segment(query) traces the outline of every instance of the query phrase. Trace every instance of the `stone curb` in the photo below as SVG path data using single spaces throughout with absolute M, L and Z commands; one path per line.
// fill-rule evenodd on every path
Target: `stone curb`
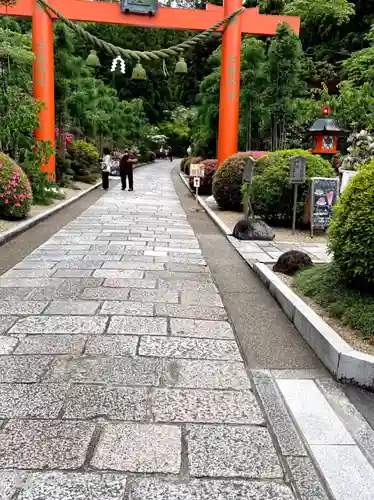
M 78 200 L 84 196 L 88 194 L 102 185 L 102 181 L 100 180 L 95 184 L 87 190 L 86 190 L 58 205 L 21 223 L 16 227 L 10 229 L 1 233 L 0 236 L 0 247 L 26 231 L 31 228 Z M 138 165 L 134 168 L 137 168 L 148 165 L 148 163 Z
M 214 212 L 199 195 L 198 198 L 198 202 L 204 209 L 206 211 L 213 221 L 226 236 L 232 235 L 232 231 L 224 224 Z M 186 177 L 180 172 L 179 175 L 183 182 L 190 191 L 190 187 Z
M 232 245 L 255 272 L 304 339 L 313 350 L 321 361 L 332 374 L 339 380 L 374 390 L 374 356 L 363 353 L 354 349 L 348 344 L 314 311 L 297 295 L 265 264 L 247 259 L 242 255 L 240 249 L 234 246 L 230 239 L 232 233 L 218 218 L 206 203 L 198 197 L 198 201 L 207 213 L 225 235 Z M 181 178 L 185 185 L 190 188 L 186 178 L 180 173 Z
M 329 371 L 339 380 L 356 384 L 360 386 L 372 389 L 374 388 L 374 356 L 357 351 L 348 344 L 311 308 L 282 281 L 265 263 L 255 263 L 253 269 L 299 332 Z

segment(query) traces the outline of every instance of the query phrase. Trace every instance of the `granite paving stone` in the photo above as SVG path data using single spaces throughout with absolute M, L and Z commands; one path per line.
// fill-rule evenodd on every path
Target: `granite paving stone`
M 260 409 L 252 392 L 248 390 L 238 391 L 197 390 L 161 389 L 156 389 L 153 396 L 152 409 L 152 413 L 154 421 L 159 422 L 171 422 L 214 423 L 237 424 L 253 424 L 260 425 L 264 423 L 264 418 Z
M 59 412 L 62 407 L 67 390 L 67 386 L 59 384 L 0 384 L 0 418 L 23 418 L 27 417 L 40 418 L 56 418 Z
M 307 454 L 301 438 L 295 427 L 287 410 L 275 383 L 270 374 L 261 373 L 260 371 L 253 371 L 253 381 L 262 404 L 269 420 L 271 422 L 272 428 L 284 456 L 294 455 L 303 456 Z
M 25 483 L 27 479 L 27 473 L 19 471 L 0 471 L 0 500 L 9 500 L 13 499 L 17 490 L 21 489 Z
M 7 272 L 3 274 L 3 278 L 42 278 L 51 276 L 54 272 L 54 270 L 50 269 L 12 269 Z
M 49 472 L 45 473 L 37 473 L 31 474 L 26 486 L 18 496 L 18 500 L 123 500 L 126 483 L 126 477 L 123 475 L 107 473 L 72 473 Z
M 64 261 L 56 263 L 55 268 L 58 269 L 65 269 L 65 270 L 69 269 L 88 270 L 97 269 L 101 268 L 104 261 L 98 260 L 88 261 L 90 260 L 73 260 L 71 261 Z
M 269 479 L 282 478 L 283 473 L 268 430 L 258 427 L 236 427 L 224 425 L 206 425 L 188 424 L 186 437 L 189 453 L 189 468 L 191 476 L 200 477 L 228 477 L 260 479 Z
M 138 335 L 167 335 L 167 322 L 166 318 L 140 317 L 112 316 L 109 324 L 108 331 L 109 334 Z
M 185 272 L 163 271 L 145 271 L 145 277 L 147 278 L 164 280 L 165 281 L 193 281 L 205 283 L 212 283 L 212 278 L 209 273 L 189 273 Z
M 137 478 L 131 483 L 129 500 L 296 500 L 290 488 L 283 484 L 275 482 L 259 482 L 232 480 L 203 480 L 193 479 L 189 481 L 180 481 L 154 477 L 155 478 Z
M 162 361 L 154 358 L 120 357 L 86 357 L 75 359 L 59 359 L 55 361 L 48 376 L 48 380 L 52 382 L 66 382 L 70 381 L 78 383 L 101 383 L 104 381 L 110 384 L 116 384 L 146 386 L 157 386 L 164 373 L 164 365 Z
M 172 358 L 205 359 L 210 359 L 234 361 L 241 361 L 241 356 L 235 341 L 229 340 L 218 340 L 206 339 L 158 337 L 155 336 L 151 337 L 145 336 L 140 339 L 139 352 L 139 356 L 150 356 Z
M 214 294 L 219 292 L 213 282 L 203 282 L 187 280 L 179 279 L 181 280 L 172 280 L 158 279 L 158 287 L 161 289 L 166 289 L 178 291 L 190 291 L 188 290 L 194 291 L 211 293 Z
M 197 306 L 189 306 L 169 304 L 156 304 L 155 309 L 157 317 L 158 316 L 180 318 L 202 319 L 211 320 L 227 320 L 227 315 L 226 311 L 222 308 L 217 307 Z
M 3 287 L 5 288 L 0 288 L 0 301 L 4 301 L 8 300 L 12 301 L 25 299 L 30 292 L 30 289 L 26 288 L 21 288 Z
M 53 358 L 45 356 L 29 356 L 23 357 L 11 355 L 13 356 L 4 356 L 0 357 L 0 383 L 30 383 L 39 381 L 48 368 Z
M 32 316 L 21 319 L 11 328 L 10 333 L 24 333 L 36 335 L 39 334 L 90 334 L 92 335 L 104 333 L 108 319 L 104 316 L 95 316 L 91 317 L 83 316 L 57 316 L 48 316 Z
M 183 337 L 205 338 L 222 339 L 234 339 L 234 335 L 231 326 L 228 322 L 220 321 L 211 321 L 188 319 L 171 318 L 170 322 L 172 335 Z
M 24 300 L 16 301 L 7 300 L 5 301 L 0 301 L 0 315 L 24 315 L 39 314 L 47 307 L 47 302 L 35 301 L 28 301 Z
M 128 300 L 129 296 L 130 290 L 125 288 L 96 287 L 98 288 L 85 288 L 82 293 L 81 296 L 82 299 L 88 299 L 104 301 L 111 300 L 122 300 L 120 301 Z
M 109 335 L 105 336 L 90 337 L 85 348 L 85 354 L 88 355 L 121 356 L 136 355 L 137 346 L 139 341 L 139 337 L 130 335 Z
M 18 339 L 16 338 L 4 336 L 0 336 L 0 355 L 11 354 L 14 350 L 18 343 Z
M 136 289 L 132 289 L 130 293 L 129 299 L 133 301 L 145 302 L 162 303 L 173 303 L 178 304 L 179 300 L 178 293 L 177 291 L 163 290 L 156 290 Z
M 114 270 L 118 269 L 123 270 L 140 270 L 147 271 L 151 270 L 160 271 L 164 270 L 164 266 L 162 263 L 146 262 L 133 262 L 122 261 L 118 262 L 104 262 L 102 269 L 109 269 Z
M 96 277 L 100 277 L 108 279 L 111 278 L 117 279 L 121 278 L 125 278 L 140 279 L 144 277 L 144 271 L 139 270 L 119 269 L 102 269 L 95 270 L 93 276 Z
M 34 262 L 30 261 L 27 259 L 24 260 L 15 265 L 13 269 L 31 269 L 51 269 L 56 267 L 55 263 L 51 262 Z
M 100 311 L 100 314 L 111 315 L 143 316 L 147 317 L 151 317 L 154 311 L 154 307 L 152 303 L 124 301 L 114 301 L 105 301 Z
M 287 462 L 295 481 L 298 492 L 300 496 L 300 500 L 329 500 L 329 499 L 314 468 L 310 458 L 306 457 L 288 457 Z
M 105 469 L 143 473 L 165 473 L 178 474 L 180 469 L 181 455 L 181 429 L 175 426 L 148 424 L 109 424 L 104 427 L 95 451 L 91 464 L 95 469 Z
M 0 468 L 37 469 L 69 469 L 81 467 L 84 462 L 88 447 L 94 431 L 94 424 L 87 422 L 68 422 L 48 420 L 11 420 L 0 433 Z
M 49 354 L 60 355 L 69 354 L 76 355 L 82 353 L 86 342 L 87 337 L 82 335 L 35 335 L 33 336 L 29 336 L 21 340 L 15 351 L 15 354 Z
M 167 360 L 166 363 L 163 383 L 168 387 L 189 388 L 216 389 L 232 389 L 237 390 L 250 389 L 250 384 L 243 364 L 231 362 L 206 360 L 193 360 L 178 359 L 174 360 Z
M 92 275 L 93 271 L 92 269 L 87 269 L 72 268 L 68 269 L 58 269 L 54 272 L 53 277 L 66 278 L 73 278 L 77 277 L 79 278 L 84 277 L 88 277 Z
M 81 300 L 73 299 L 71 300 L 55 300 L 50 303 L 44 312 L 44 314 L 49 315 L 94 315 L 98 311 L 101 306 L 101 301 Z
M 222 301 L 219 294 L 214 294 L 201 292 L 189 291 L 181 291 L 181 303 L 184 305 L 190 305 L 218 307 L 223 307 Z
M 138 288 L 155 289 L 156 287 L 157 281 L 153 279 L 136 279 L 114 278 L 105 279 L 103 286 L 105 287 L 120 288 Z

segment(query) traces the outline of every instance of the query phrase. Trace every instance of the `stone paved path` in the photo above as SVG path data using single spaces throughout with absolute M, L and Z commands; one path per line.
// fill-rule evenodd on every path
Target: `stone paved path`
M 246 370 L 224 308 L 194 234 L 179 203 L 170 176 L 171 164 L 159 163 L 135 172 L 135 193 L 121 192 L 117 186 L 0 279 L 0 500 L 232 500 L 324 500 L 328 498 L 313 467 L 308 451 L 311 444 L 322 472 L 330 468 L 333 480 L 340 477 L 339 452 L 346 467 L 342 469 L 355 485 L 374 479 L 373 471 L 361 451 L 360 443 L 374 443 L 372 430 L 349 408 L 348 432 L 326 400 L 313 380 L 302 381 L 293 375 Z M 318 382 L 334 404 L 342 406 L 338 387 Z M 353 491 L 352 499 L 372 500 L 370 484 L 359 498 Z M 328 427 L 326 433 L 316 439 L 321 421 Z M 301 431 L 297 430 L 282 399 L 281 393 Z M 327 456 L 323 444 L 336 444 Z M 351 436 L 358 426 L 360 432 L 355 442 Z M 336 494 L 336 500 L 346 500 L 344 496 Z M 310 416 L 314 407 L 320 410 Z

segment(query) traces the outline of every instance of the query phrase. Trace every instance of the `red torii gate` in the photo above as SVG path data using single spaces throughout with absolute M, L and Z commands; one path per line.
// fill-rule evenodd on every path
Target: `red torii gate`
M 295 32 L 299 34 L 300 22 L 299 17 L 285 16 L 261 15 L 257 7 L 246 10 L 231 22 L 223 35 L 220 95 L 218 155 L 219 164 L 237 151 L 238 143 L 241 38 L 242 34 L 263 35 L 275 35 L 278 24 L 286 21 Z M 206 10 L 198 10 L 161 7 L 156 15 L 151 17 L 133 14 L 125 14 L 121 12 L 119 3 L 111 3 L 83 0 L 49 0 L 49 4 L 70 20 L 75 21 L 121 24 L 146 27 L 194 30 L 202 31 L 208 29 L 219 21 L 242 7 L 242 0 L 224 0 L 224 7 L 208 4 Z M 32 17 L 33 50 L 35 57 L 33 68 L 34 97 L 46 104 L 40 114 L 40 128 L 34 132 L 38 139 L 50 141 L 54 148 L 55 142 L 54 72 L 53 33 L 53 21 L 36 0 L 18 0 L 17 4 L 8 8 L 0 4 L 0 15 L 8 14 L 13 16 Z M 46 166 L 41 167 L 54 179 L 55 173 L 55 160 L 54 155 Z

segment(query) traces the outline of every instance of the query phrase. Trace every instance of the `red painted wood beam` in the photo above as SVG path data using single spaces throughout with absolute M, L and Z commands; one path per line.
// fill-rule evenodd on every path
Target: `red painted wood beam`
M 207 10 L 198 10 L 161 7 L 155 17 L 121 13 L 119 4 L 84 0 L 49 0 L 50 5 L 72 21 L 79 21 L 118 24 L 147 27 L 204 31 L 224 18 L 224 8 L 207 4 Z M 274 35 L 278 24 L 285 21 L 298 34 L 300 29 L 300 18 L 292 16 L 261 15 L 257 8 L 247 10 L 240 15 L 241 32 L 256 35 Z M 19 0 L 16 5 L 8 9 L 9 15 L 27 17 L 32 17 L 34 0 Z M 0 15 L 6 14 L 5 6 L 0 6 Z

